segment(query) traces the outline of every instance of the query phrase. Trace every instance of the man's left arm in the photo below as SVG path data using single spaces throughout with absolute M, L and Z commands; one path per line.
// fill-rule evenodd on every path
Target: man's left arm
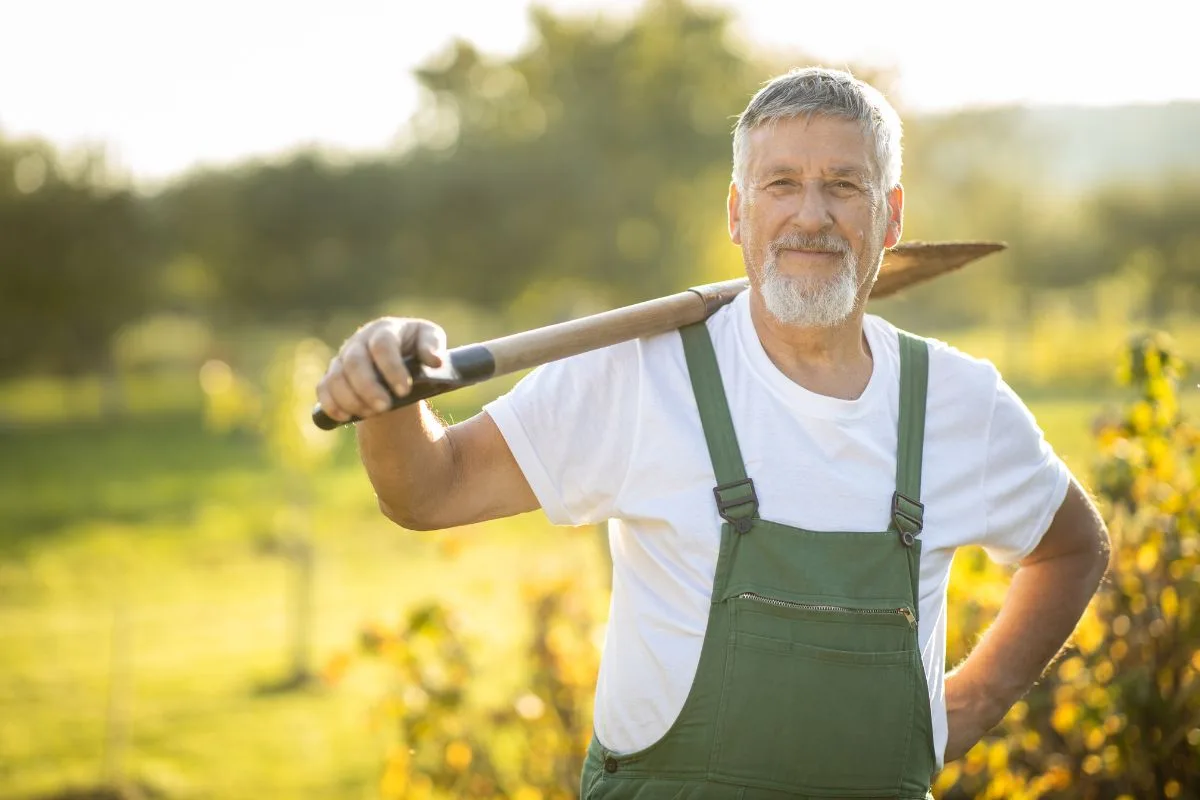
M 947 676 L 945 689 L 949 736 L 945 752 L 946 764 L 962 756 L 1005 715 L 1012 706 L 1034 685 L 1067 641 L 1094 594 L 1109 564 L 1109 539 L 1102 518 L 1078 482 L 1072 478 L 1063 501 L 1037 547 L 1020 561 L 998 616 L 963 663 Z

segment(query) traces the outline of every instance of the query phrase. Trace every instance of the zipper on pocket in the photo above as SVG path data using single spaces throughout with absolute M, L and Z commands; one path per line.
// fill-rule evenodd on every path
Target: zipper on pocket
M 738 595 L 738 599 L 744 599 L 765 604 L 811 611 L 830 613 L 840 613 L 856 615 L 899 615 L 904 617 L 911 627 L 915 628 L 917 623 L 914 613 L 906 607 L 879 609 L 858 609 L 832 605 L 799 603 L 767 597 L 751 592 L 745 592 Z

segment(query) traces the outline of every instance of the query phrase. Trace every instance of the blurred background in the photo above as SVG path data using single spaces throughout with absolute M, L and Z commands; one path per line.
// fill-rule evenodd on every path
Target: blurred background
M 360 323 L 380 314 L 421 314 L 443 323 L 454 346 L 741 274 L 723 219 L 733 120 L 762 81 L 797 64 L 845 67 L 887 92 L 905 119 L 906 240 L 1002 239 L 1008 251 L 872 308 L 899 325 L 992 360 L 1028 402 L 1050 440 L 1098 496 L 1117 543 L 1112 574 L 1062 661 L 1001 728 L 938 778 L 938 797 L 1200 797 L 1200 545 L 1198 391 L 1186 368 L 1200 353 L 1200 74 L 1181 4 L 1142 2 L 1108 15 L 1074 4 L 705 3 L 494 0 L 190 3 L 48 1 L 4 4 L 0 69 L 0 798 L 567 798 L 575 795 L 607 605 L 607 553 L 602 530 L 551 529 L 540 514 L 440 533 L 404 533 L 380 517 L 348 432 L 318 433 L 307 419 L 329 353 Z M 949 656 L 956 663 L 996 612 L 1009 576 L 976 551 L 955 559 Z M 436 406 L 450 420 L 466 419 L 516 377 L 446 396 Z

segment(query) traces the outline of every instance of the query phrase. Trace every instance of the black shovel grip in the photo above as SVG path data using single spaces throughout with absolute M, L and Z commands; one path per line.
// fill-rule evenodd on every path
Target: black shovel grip
M 486 347 L 477 344 L 451 349 L 442 367 L 432 368 L 422 364 L 416 356 L 408 356 L 403 360 L 412 378 L 412 387 L 409 393 L 401 397 L 394 392 L 376 366 L 375 372 L 381 386 L 387 391 L 391 404 L 390 411 L 488 379 L 493 375 L 495 367 L 494 357 Z M 319 403 L 313 409 L 312 418 L 315 425 L 322 430 L 333 430 L 340 426 L 360 421 L 357 416 L 342 422 L 334 419 L 324 412 Z

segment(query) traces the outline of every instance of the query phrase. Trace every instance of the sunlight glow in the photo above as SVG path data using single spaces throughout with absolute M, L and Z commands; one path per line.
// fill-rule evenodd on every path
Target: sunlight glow
M 392 146 L 419 99 L 409 72 L 460 36 L 493 53 L 513 54 L 527 41 L 526 0 L 443 0 L 433 3 L 408 0 L 347 0 L 337 6 L 312 0 L 272 0 L 159 3 L 152 0 L 43 0 L 3 12 L 11 35 L 0 50 L 0 131 L 7 135 L 36 134 L 62 145 L 104 141 L 114 161 L 142 179 L 162 178 L 198 163 L 218 163 L 318 142 L 334 150 L 363 151 Z M 743 46 L 778 52 L 801 50 L 834 67 L 852 63 L 888 69 L 897 76 L 893 94 L 906 110 L 936 110 L 1010 103 L 1053 104 L 1147 103 L 1200 98 L 1200 72 L 1183 3 L 1148 1 L 1109 15 L 1083 3 L 1014 2 L 988 5 L 934 1 L 903 5 L 869 0 L 825 4 L 745 0 L 734 2 Z M 602 8 L 608 13 L 628 13 L 639 5 L 631 0 L 547 0 L 555 11 Z

